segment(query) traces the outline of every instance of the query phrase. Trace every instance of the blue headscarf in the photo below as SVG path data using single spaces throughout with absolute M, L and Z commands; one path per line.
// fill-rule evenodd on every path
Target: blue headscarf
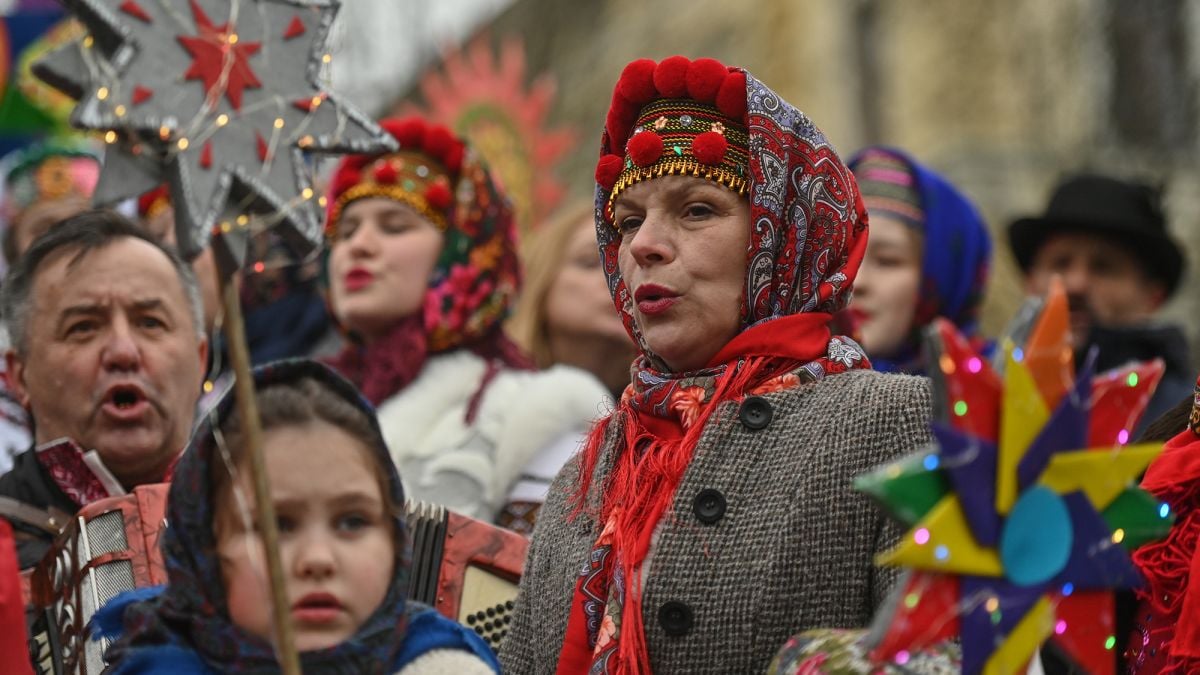
M 168 521 L 161 543 L 170 584 L 146 602 L 135 595 L 124 599 L 125 606 L 105 607 L 107 617 L 97 615 L 98 620 L 114 623 L 114 612 L 123 615 L 125 634 L 105 655 L 117 672 L 142 672 L 138 666 L 152 663 L 156 673 L 167 663 L 192 664 L 190 672 L 279 673 L 273 645 L 233 624 L 229 616 L 213 530 L 214 514 L 212 469 L 223 466 L 213 431 L 236 409 L 232 387 L 198 428 L 175 471 L 169 494 Z M 436 624 L 440 621 L 460 630 L 423 605 L 407 603 L 410 563 L 409 539 L 403 517 L 398 513 L 391 518 L 396 543 L 392 580 L 382 603 L 352 637 L 332 647 L 300 654 L 304 673 L 393 673 L 398 662 L 412 656 L 407 633 L 411 626 L 424 626 L 435 635 L 432 643 L 443 648 L 466 649 L 491 662 L 490 650 L 475 635 Z M 275 362 L 255 369 L 253 378 L 258 389 L 309 378 L 366 412 L 376 440 L 371 446 L 386 474 L 386 484 L 394 504 L 404 504 L 402 484 L 382 438 L 374 411 L 354 386 L 327 367 L 312 361 L 299 359 Z M 103 624 L 99 626 L 100 633 L 112 633 Z M 413 643 L 425 644 L 429 635 Z
M 977 339 L 980 348 L 986 347 L 978 337 L 978 315 L 990 266 L 992 246 L 986 223 L 974 205 L 956 188 L 944 178 L 897 149 L 881 146 L 873 146 L 860 150 L 847 164 L 855 172 L 864 158 L 872 154 L 888 155 L 904 164 L 913 176 L 924 219 L 919 225 L 924 242 L 920 295 L 909 337 L 897 353 L 886 357 L 870 354 L 874 369 L 886 372 L 920 373 L 924 371 L 920 347 L 920 337 L 925 327 L 936 318 L 943 317 L 953 322 L 964 336 Z

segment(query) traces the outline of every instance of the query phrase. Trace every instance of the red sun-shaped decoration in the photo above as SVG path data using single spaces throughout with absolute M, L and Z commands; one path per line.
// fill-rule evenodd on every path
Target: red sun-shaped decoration
M 248 88 L 260 88 L 262 85 L 250 66 L 249 59 L 261 49 L 261 42 L 240 42 L 238 36 L 229 23 L 218 26 L 214 25 L 205 12 L 194 0 L 189 0 L 198 32 L 196 36 L 178 36 L 178 40 L 194 59 L 184 77 L 188 80 L 199 79 L 203 81 L 209 100 L 213 102 L 223 93 L 235 110 L 240 110 L 243 91 Z M 225 79 L 223 91 L 220 83 Z
M 487 161 L 493 174 L 512 203 L 518 224 L 524 230 L 537 227 L 556 207 L 566 192 L 565 186 L 555 173 L 556 165 L 574 147 L 576 134 L 570 129 L 550 128 L 547 119 L 555 94 L 554 82 L 545 75 L 526 85 L 525 47 L 518 38 L 503 42 L 497 59 L 485 35 L 461 51 L 446 54 L 439 72 L 434 70 L 422 78 L 421 91 L 429 107 L 427 112 L 410 107 L 400 110 L 401 114 L 415 112 L 445 125 L 468 142 Z M 454 172 L 461 159 L 447 156 L 447 168 Z

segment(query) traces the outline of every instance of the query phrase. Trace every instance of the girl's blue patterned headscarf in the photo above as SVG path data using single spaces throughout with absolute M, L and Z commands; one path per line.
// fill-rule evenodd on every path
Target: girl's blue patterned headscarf
M 216 672 L 277 673 L 279 668 L 272 645 L 234 625 L 229 618 L 213 530 L 214 514 L 212 470 L 223 465 L 212 429 L 234 411 L 235 397 L 231 390 L 199 426 L 173 475 L 168 507 L 169 527 L 164 530 L 162 545 L 170 583 L 155 600 L 128 608 L 125 614 L 126 635 L 108 653 L 109 662 L 136 658 L 141 650 L 168 655 L 173 648 L 193 651 Z M 301 665 L 305 673 L 392 673 L 391 666 L 403 642 L 408 623 L 409 542 L 402 515 L 394 513 L 393 524 L 396 541 L 393 578 L 382 604 L 351 638 L 331 648 L 301 654 Z M 377 439 L 372 448 L 387 473 L 386 482 L 394 505 L 405 503 L 400 479 L 384 443 L 373 409 L 352 385 L 324 365 L 300 359 L 277 362 L 254 370 L 254 381 L 257 388 L 310 378 L 367 413 Z

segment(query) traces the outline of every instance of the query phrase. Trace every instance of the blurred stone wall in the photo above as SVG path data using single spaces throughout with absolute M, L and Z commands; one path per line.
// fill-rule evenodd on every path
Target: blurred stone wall
M 768 0 L 735 3 L 724 0 L 518 0 L 485 29 L 494 37 L 521 35 L 527 43 L 529 73 L 552 72 L 561 92 L 553 121 L 583 129 L 583 147 L 563 165 L 564 176 L 579 196 L 590 192 L 598 137 L 613 86 L 624 64 L 637 57 L 708 56 L 746 68 L 812 117 L 844 156 L 870 142 L 901 146 L 949 177 L 976 201 L 992 226 L 997 253 L 984 315 L 984 330 L 997 333 L 1021 299 L 1021 288 L 1003 232 L 1009 220 L 1040 211 L 1056 178 L 1080 167 L 1142 178 L 1165 186 L 1173 233 L 1186 243 L 1192 264 L 1183 288 L 1167 307 L 1167 317 L 1184 322 L 1196 346 L 1200 294 L 1193 289 L 1200 264 L 1200 195 L 1196 93 L 1200 67 L 1200 3 L 1181 0 Z

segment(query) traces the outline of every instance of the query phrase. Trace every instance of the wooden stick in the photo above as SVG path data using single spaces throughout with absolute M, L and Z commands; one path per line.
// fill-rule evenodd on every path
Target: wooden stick
M 230 275 L 218 275 L 222 293 L 225 316 L 224 332 L 235 377 L 237 406 L 242 423 L 242 430 L 250 460 L 260 532 L 265 552 L 270 583 L 273 614 L 278 656 L 284 675 L 301 675 L 299 657 L 294 644 L 293 628 L 278 542 L 278 530 L 262 448 L 262 432 L 251 371 L 250 358 L 244 332 L 244 321 L 241 309 L 237 281 Z

